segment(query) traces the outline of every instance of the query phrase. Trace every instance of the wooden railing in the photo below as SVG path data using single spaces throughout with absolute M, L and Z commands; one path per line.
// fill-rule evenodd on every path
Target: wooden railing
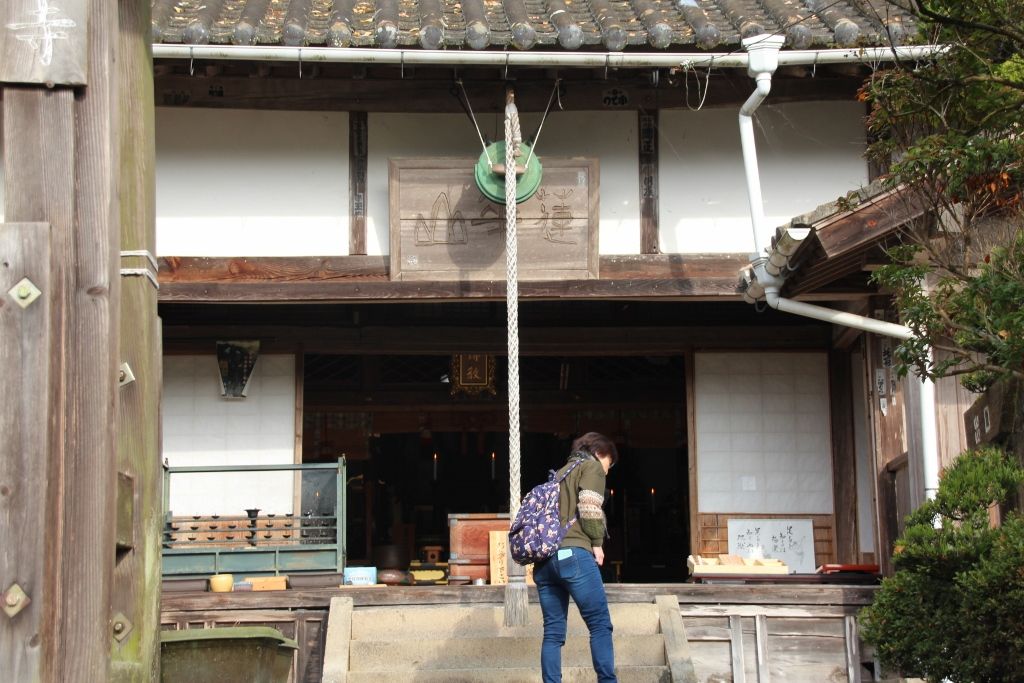
M 163 533 L 163 576 L 205 575 L 219 573 L 273 574 L 311 572 L 339 572 L 343 571 L 346 554 L 345 500 L 346 464 L 343 458 L 334 463 L 259 465 L 165 467 L 163 495 L 164 524 Z M 236 474 L 258 472 L 298 472 L 300 480 L 295 489 L 297 512 L 260 514 L 259 507 L 234 514 L 174 515 L 170 507 L 171 489 L 190 474 Z M 321 503 L 322 509 L 302 512 L 301 500 L 306 488 L 314 489 L 311 494 L 320 501 L 332 501 L 333 505 Z M 322 484 L 301 482 L 303 472 L 334 472 L 333 483 Z

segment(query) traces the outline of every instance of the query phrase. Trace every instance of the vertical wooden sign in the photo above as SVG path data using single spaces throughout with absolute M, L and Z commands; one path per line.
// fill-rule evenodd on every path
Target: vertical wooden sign
M 368 157 L 368 124 L 366 112 L 349 112 L 349 159 L 350 189 L 349 200 L 350 210 L 349 233 L 349 255 L 366 255 L 366 200 Z
M 497 531 L 491 530 L 489 534 L 489 573 L 491 585 L 504 585 L 508 583 L 508 532 L 503 530 Z M 526 584 L 535 585 L 533 578 L 534 565 L 527 565 L 526 570 Z
M 639 145 L 640 214 L 641 218 L 641 254 L 660 254 L 659 239 L 658 168 L 658 120 L 657 111 L 647 112 L 641 110 L 638 115 Z
M 54 85 L 85 85 L 87 81 L 87 68 L 86 49 L 88 38 L 87 8 L 90 0 L 4 0 L 0 5 L 0 82 Z

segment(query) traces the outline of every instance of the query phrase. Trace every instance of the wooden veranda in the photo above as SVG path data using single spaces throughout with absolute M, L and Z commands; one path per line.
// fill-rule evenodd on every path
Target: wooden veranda
M 699 681 L 777 681 L 817 683 L 824 681 L 865 681 L 881 679 L 871 655 L 859 642 L 856 612 L 871 601 L 876 588 L 869 586 L 823 585 L 606 584 L 610 603 L 654 603 L 656 595 L 670 595 L 678 598 L 692 665 Z M 394 586 L 309 589 L 259 593 L 164 593 L 161 616 L 162 629 L 209 627 L 228 624 L 271 625 L 299 642 L 293 678 L 296 683 L 320 683 L 323 671 L 332 597 L 350 597 L 355 608 L 390 607 L 400 610 L 433 605 L 502 605 L 504 586 Z M 541 638 L 541 625 L 536 622 L 537 640 Z M 531 590 L 531 603 L 536 604 L 537 594 Z

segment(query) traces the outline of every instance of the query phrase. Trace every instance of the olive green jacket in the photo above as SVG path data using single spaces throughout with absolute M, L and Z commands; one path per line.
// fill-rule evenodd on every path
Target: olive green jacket
M 600 462 L 589 456 L 589 458 L 575 468 L 561 483 L 559 502 L 560 521 L 564 525 L 576 517 L 580 507 L 579 503 L 581 492 L 588 504 L 584 505 L 580 517 L 572 524 L 559 547 L 580 547 L 592 552 L 592 548 L 602 546 L 607 533 L 604 515 L 600 508 L 605 490 L 606 475 Z M 575 454 L 557 473 L 558 478 L 567 470 L 576 458 Z

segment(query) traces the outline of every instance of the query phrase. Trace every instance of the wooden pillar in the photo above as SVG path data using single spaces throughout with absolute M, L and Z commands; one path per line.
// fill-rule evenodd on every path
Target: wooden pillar
M 690 547 L 689 552 L 696 555 L 700 553 L 700 532 L 698 508 L 698 473 L 697 462 L 695 368 L 695 352 L 691 346 L 684 350 L 685 406 L 686 413 L 688 482 L 688 504 Z
M 159 605 L 161 582 L 162 474 L 160 452 L 160 400 L 162 381 L 161 329 L 157 313 L 156 267 L 149 260 L 155 252 L 155 165 L 154 102 L 150 39 L 150 5 L 132 0 L 119 0 L 120 39 L 117 78 L 119 83 L 120 181 L 121 316 L 119 361 L 128 365 L 125 377 L 119 371 L 119 429 L 117 435 L 118 510 L 115 564 L 110 611 L 113 637 L 110 642 L 112 666 L 110 680 L 115 683 L 159 681 Z
M 35 556 L 7 556 L 16 577 L 27 567 L 44 567 L 42 578 L 27 594 L 42 609 L 36 629 L 17 640 L 12 636 L 25 613 L 0 616 L 0 662 L 9 659 L 12 647 L 21 647 L 29 655 L 13 680 L 110 681 L 111 619 L 110 613 L 114 559 L 116 483 L 115 449 L 120 285 L 118 275 L 119 223 L 118 201 L 117 6 L 114 0 L 68 0 L 53 9 L 64 28 L 52 41 L 15 40 L 13 28 L 0 39 L 4 87 L 5 220 L 49 223 L 51 255 L 48 297 L 51 301 L 48 385 L 35 385 L 20 399 L 46 415 L 48 439 L 39 457 L 47 475 L 45 486 L 36 486 L 30 495 L 43 498 L 42 508 L 31 515 L 46 517 L 45 543 L 28 548 Z M 4 21 L 30 21 L 37 3 L 20 0 L 4 3 Z M 12 516 L 0 515 L 1 552 L 9 553 L 9 540 L 25 535 L 25 529 L 12 527 Z M 20 385 L 33 367 L 16 370 Z M 21 509 L 31 503 L 20 497 L 11 504 Z M 24 72 L 6 69 L 11 64 L 24 64 Z M 13 582 L 10 576 L 2 576 L 5 591 Z M 9 58 L 20 47 L 30 51 Z
M 0 395 L 0 581 L 0 663 L 0 671 L 11 680 L 53 680 L 52 663 L 42 655 L 53 650 L 55 622 L 47 616 L 57 610 L 55 565 L 51 553 L 47 553 L 48 535 L 55 522 L 54 507 L 47 502 L 58 493 L 54 459 L 50 457 L 49 440 L 50 419 L 49 402 L 51 362 L 55 340 L 51 324 L 55 297 L 50 264 L 50 227 L 47 223 L 0 224 L 0 336 L 0 376 L 4 380 Z
M 892 347 L 894 342 L 869 333 L 865 343 L 870 416 L 874 450 L 875 497 L 877 521 L 877 561 L 884 574 L 892 573 L 892 549 L 899 532 L 901 514 L 910 511 L 906 502 L 898 499 L 896 484 L 898 476 L 907 476 L 902 470 L 907 467 L 907 444 L 904 417 L 903 393 L 900 384 L 893 381 L 894 373 L 886 346 Z
M 858 557 L 856 456 L 854 436 L 851 357 L 850 353 L 834 350 L 829 354 L 830 396 L 833 487 L 835 527 L 835 561 L 842 563 L 857 563 Z

